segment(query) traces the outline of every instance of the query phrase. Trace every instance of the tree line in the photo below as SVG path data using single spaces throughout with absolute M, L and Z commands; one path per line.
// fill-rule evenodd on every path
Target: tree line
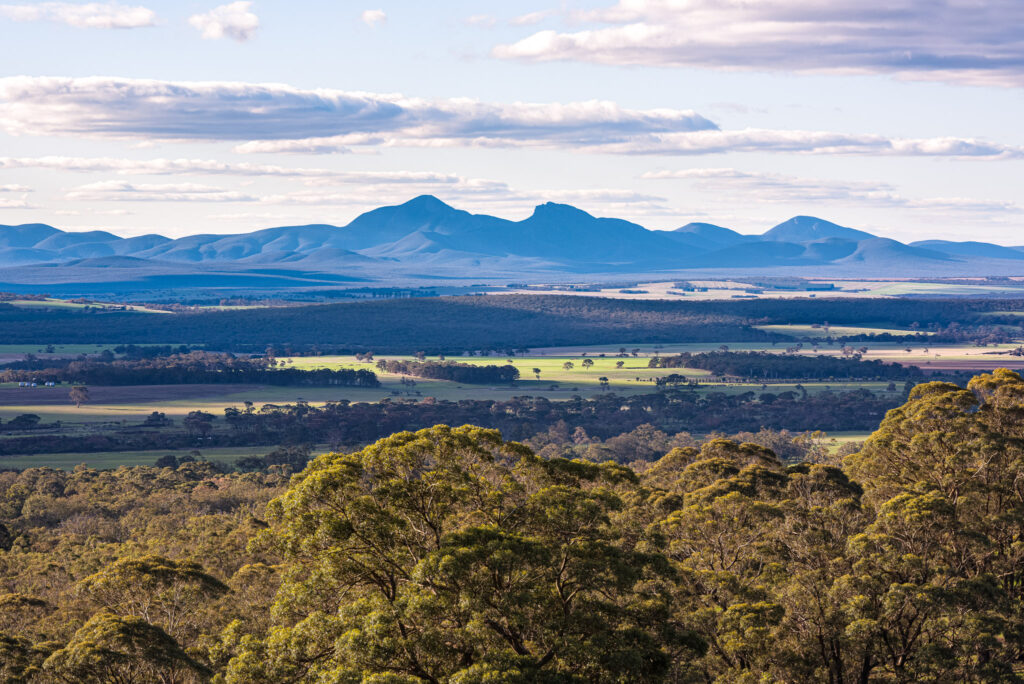
M 473 424 L 501 430 L 509 439 L 526 440 L 562 421 L 573 430 L 580 427 L 593 437 L 606 440 L 648 423 L 669 433 L 755 432 L 762 428 L 791 430 L 870 431 L 906 394 L 899 392 L 848 391 L 756 393 L 695 392 L 684 389 L 669 388 L 662 392 L 624 397 L 609 393 L 588 399 L 574 397 L 556 402 L 542 397 L 517 397 L 507 400 L 440 400 L 429 396 L 420 401 L 387 399 L 373 403 L 339 401 L 316 407 L 305 403 L 225 408 L 223 418 L 204 412 L 195 412 L 190 422 L 168 427 L 165 423 L 118 426 L 103 432 L 63 434 L 59 431 L 42 434 L 13 434 L 0 441 L 0 455 L 75 452 L 126 451 L 172 448 L 315 444 L 328 444 L 344 447 L 364 445 L 396 432 L 421 429 L 440 423 Z
M 689 368 L 706 370 L 717 376 L 733 376 L 758 380 L 783 378 L 794 379 L 903 380 L 923 377 L 920 368 L 875 360 L 863 360 L 856 352 L 853 358 L 822 355 L 815 356 L 753 352 L 712 351 L 712 352 L 691 353 L 685 352 L 676 356 L 652 357 L 647 364 L 652 368 Z
M 331 386 L 378 387 L 380 383 L 373 371 L 365 369 L 298 369 L 271 366 L 271 359 L 260 357 L 237 357 L 232 354 L 197 351 L 119 359 L 115 359 L 110 351 L 97 357 L 86 357 L 75 359 L 48 359 L 34 358 L 10 364 L 0 371 L 0 382 L 44 382 L 51 381 L 110 386 L 188 384 L 215 384 L 236 383 L 296 386 Z
M 33 469 L 0 477 L 0 678 L 25 682 L 153 682 L 439 684 L 795 682 L 1018 682 L 1024 679 L 1024 425 L 1021 418 L 1024 379 L 1004 369 L 974 378 L 967 388 L 940 382 L 918 385 L 857 452 L 842 458 L 787 464 L 766 446 L 723 439 L 673 448 L 653 462 L 631 466 L 546 457 L 492 429 L 440 426 L 393 434 L 358 451 L 322 454 L 290 481 L 283 466 L 266 473 L 224 474 L 201 462 L 110 471 Z
M 435 362 L 431 361 L 406 361 L 394 359 L 385 360 L 381 359 L 376 362 L 376 367 L 382 371 L 394 374 L 409 375 L 422 378 L 444 380 L 460 383 L 473 384 L 512 384 L 519 376 L 519 371 L 514 365 L 481 365 L 461 363 L 450 361 Z

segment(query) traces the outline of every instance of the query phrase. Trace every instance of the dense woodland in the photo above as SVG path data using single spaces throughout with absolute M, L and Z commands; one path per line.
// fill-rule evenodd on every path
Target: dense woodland
M 661 392 L 625 397 L 609 393 L 589 400 L 576 397 L 557 402 L 541 397 L 518 397 L 508 400 L 385 400 L 378 403 L 332 402 L 320 407 L 303 403 L 226 409 L 223 417 L 196 410 L 178 424 L 168 425 L 168 419 L 153 419 L 101 433 L 73 434 L 49 433 L 43 423 L 12 431 L 10 421 L 2 427 L 11 434 L 0 441 L 0 468 L 3 455 L 203 448 L 223 446 L 325 444 L 341 447 L 364 445 L 396 432 L 421 429 L 438 424 L 473 424 L 501 430 L 508 439 L 525 440 L 562 422 L 572 430 L 581 428 L 592 437 L 607 439 L 647 424 L 669 433 L 755 432 L 762 428 L 796 431 L 863 431 L 873 429 L 887 412 L 906 397 L 903 386 L 894 391 L 874 393 L 868 390 L 832 391 L 810 394 L 803 391 L 725 393 L 669 388 Z
M 378 360 L 376 365 L 380 370 L 390 373 L 416 376 L 422 378 L 444 380 L 460 383 L 473 384 L 512 384 L 519 376 L 518 368 L 510 364 L 500 366 L 496 365 L 482 365 L 468 364 L 449 361 L 440 362 L 392 360 Z
M 61 309 L 27 309 L 0 303 L 0 328 L 9 344 L 109 343 L 114 344 L 201 344 L 210 349 L 261 353 L 268 344 L 291 347 L 295 351 L 318 349 L 325 352 L 375 351 L 379 353 L 459 353 L 466 350 L 508 350 L 541 346 L 666 342 L 779 341 L 792 340 L 751 327 L 758 324 L 821 324 L 842 320 L 844 325 L 863 325 L 928 330 L 938 334 L 927 338 L 914 334 L 898 338 L 887 335 L 876 338 L 914 342 L 1009 342 L 1010 334 L 996 323 L 1020 326 L 1020 318 L 989 316 L 990 312 L 1019 310 L 1020 300 L 946 299 L 845 299 L 697 301 L 638 301 L 566 296 L 505 295 L 422 298 L 165 315 Z
M 725 351 L 689 353 L 665 357 L 654 357 L 649 360 L 649 368 L 689 368 L 706 370 L 717 376 L 731 376 L 759 380 L 792 379 L 903 380 L 922 377 L 921 368 L 874 360 L 862 360 L 857 352 L 850 348 L 851 358 L 821 355 L 813 356 L 769 353 L 763 352 L 735 352 Z
M 269 357 L 240 358 L 230 354 L 199 351 L 118 359 L 109 350 L 95 357 L 75 359 L 29 358 L 21 362 L 10 363 L 0 369 L 0 382 L 58 382 L 113 386 L 138 385 L 247 383 L 286 386 L 294 385 L 376 387 L 380 384 L 374 372 L 364 369 L 302 369 L 274 367 L 275 361 Z
M 394 434 L 356 452 L 321 455 L 290 481 L 280 465 L 265 473 L 225 474 L 203 463 L 111 471 L 34 469 L 0 476 L 0 679 L 19 682 L 221 682 L 225 684 L 298 682 L 485 684 L 653 682 L 1020 682 L 1024 668 L 1024 379 L 1006 370 L 974 378 L 967 389 L 943 382 L 919 385 L 858 452 L 840 459 L 787 464 L 765 446 L 718 439 L 696 446 L 679 445 L 635 466 L 542 456 L 491 429 L 438 427 Z

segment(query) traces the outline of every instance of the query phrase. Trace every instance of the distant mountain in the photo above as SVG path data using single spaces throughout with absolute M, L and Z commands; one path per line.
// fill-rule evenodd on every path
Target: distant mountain
M 707 249 L 719 249 L 758 239 L 753 236 L 744 235 L 730 229 L 708 223 L 694 222 L 669 232 L 668 236 L 683 243 Z
M 825 220 L 809 216 L 797 216 L 775 226 L 762 235 L 760 239 L 767 240 L 793 242 L 805 242 L 833 238 L 837 238 L 856 241 L 873 238 L 872 234 L 838 225 Z
M 669 273 L 710 269 L 718 272 L 804 274 L 835 277 L 865 275 L 1014 275 L 1024 273 L 1024 250 L 979 242 L 920 241 L 909 245 L 810 216 L 796 216 L 759 235 L 747 235 L 710 223 L 690 223 L 672 231 L 653 231 L 623 219 L 597 217 L 567 204 L 541 203 L 528 218 L 518 222 L 456 209 L 432 196 L 421 196 L 399 205 L 382 207 L 365 213 L 344 226 L 318 224 L 269 228 L 239 235 L 201 234 L 174 239 L 156 235 L 122 238 L 105 231 L 65 232 L 44 224 L 0 226 L 0 289 L 18 284 L 88 283 L 83 292 L 130 282 L 158 284 L 199 282 L 233 287 L 266 282 L 268 288 L 284 282 L 314 285 L 343 282 L 398 282 L 500 278 L 541 281 L 597 275 Z
M 897 241 L 885 238 L 874 237 L 858 242 L 856 251 L 842 259 L 838 263 L 861 262 L 868 262 L 875 266 L 884 265 L 890 265 L 896 268 L 905 268 L 915 263 L 953 261 L 952 257 L 941 252 L 906 245 Z
M 1024 259 L 1024 252 L 1020 248 L 1008 247 L 987 243 L 973 241 L 955 242 L 940 240 L 926 240 L 910 243 L 910 246 L 924 248 L 954 256 L 963 257 L 977 257 L 991 259 Z
M 28 248 L 36 245 L 55 235 L 64 233 L 53 227 L 43 224 L 25 224 L 16 226 L 0 226 L 0 248 Z

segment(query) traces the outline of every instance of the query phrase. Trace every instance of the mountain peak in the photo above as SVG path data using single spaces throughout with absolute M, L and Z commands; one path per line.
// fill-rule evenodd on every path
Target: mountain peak
M 430 211 L 454 211 L 454 208 L 444 202 L 435 196 L 428 194 L 424 194 L 407 201 L 399 206 L 406 208 Z
M 533 219 L 573 220 L 588 219 L 594 219 L 592 215 L 578 208 L 571 205 L 551 202 L 547 202 L 536 206 L 531 217 Z
M 874 238 L 872 234 L 862 231 L 841 226 L 826 220 L 811 216 L 797 216 L 775 226 L 760 237 L 765 240 L 796 242 L 805 242 L 833 238 L 838 238 L 857 241 Z

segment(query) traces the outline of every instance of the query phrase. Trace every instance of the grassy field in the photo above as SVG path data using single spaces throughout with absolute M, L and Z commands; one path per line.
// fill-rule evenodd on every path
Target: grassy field
M 84 436 L 139 423 L 156 410 L 178 423 L 191 411 L 202 410 L 221 418 L 226 407 L 242 408 L 249 401 L 258 408 L 266 404 L 292 404 L 301 400 L 317 406 L 331 401 L 376 402 L 385 398 L 418 400 L 427 397 L 449 400 L 503 400 L 526 395 L 564 401 L 575 396 L 594 397 L 609 391 L 621 395 L 643 394 L 655 391 L 655 378 L 674 373 L 702 380 L 697 392 L 753 393 L 795 390 L 795 384 L 716 383 L 706 371 L 691 369 L 649 369 L 650 356 L 717 350 L 721 344 L 624 345 L 536 349 L 526 356 L 451 357 L 452 361 L 481 365 L 512 363 L 520 372 L 520 379 L 512 385 L 469 385 L 437 380 L 424 380 L 380 372 L 374 363 L 366 363 L 349 356 L 294 357 L 282 360 L 287 368 L 361 368 L 375 371 L 383 385 L 379 388 L 317 387 L 284 387 L 260 385 L 169 385 L 90 388 L 91 400 L 78 409 L 68 399 L 69 386 L 20 388 L 13 384 L 0 385 L 0 439 L 10 439 L 4 435 L 3 425 L 19 414 L 38 414 L 45 425 L 60 421 L 59 433 Z M 926 370 L 1024 368 L 1024 358 L 1009 355 L 1015 344 L 984 347 L 951 346 L 913 347 L 908 353 L 902 345 L 869 344 L 865 358 L 918 365 Z M 151 463 L 168 451 L 88 454 L 64 454 L 0 459 L 0 467 L 20 468 L 43 464 L 67 468 L 82 463 L 104 468 Z M 811 393 L 860 389 L 886 393 L 889 382 L 804 382 L 802 387 Z M 211 460 L 233 461 L 241 456 L 266 453 L 267 447 L 215 450 L 202 454 Z M 731 351 L 768 351 L 784 354 L 784 347 L 761 344 L 727 344 Z M 806 344 L 799 354 L 840 354 L 840 344 L 814 346 Z M 831 435 L 832 449 L 847 441 L 862 441 L 866 434 Z M 103 347 L 67 345 L 60 349 L 66 353 L 92 352 Z M 214 430 L 228 430 L 226 422 L 217 420 Z M 379 356 L 375 358 L 410 360 L 410 356 Z M 608 390 L 602 389 L 601 377 L 607 378 Z M 584 359 L 594 362 L 590 368 L 583 367 Z M 624 346 L 629 356 L 617 356 Z
M 123 304 L 107 302 L 83 303 L 60 299 L 48 298 L 43 300 L 29 299 L 19 299 L 9 300 L 4 302 L 21 308 L 44 309 L 83 309 L 89 307 L 96 307 L 103 308 L 124 306 L 127 310 L 142 313 L 154 313 L 165 314 L 170 312 L 138 305 Z
M 668 344 L 662 345 L 624 346 L 629 350 L 638 349 L 637 356 L 616 357 L 621 346 L 537 349 L 528 356 L 453 357 L 456 362 L 483 365 L 512 363 L 520 372 L 520 379 L 512 385 L 474 385 L 406 377 L 380 372 L 373 363 L 360 362 L 351 356 L 296 357 L 282 360 L 288 368 L 372 369 L 381 380 L 381 388 L 319 387 L 285 387 L 258 385 L 173 385 L 91 388 L 92 399 L 79 409 L 68 400 L 68 386 L 27 388 L 0 385 L 0 419 L 7 420 L 22 413 L 36 413 L 45 422 L 92 423 L 138 421 L 155 410 L 177 420 L 195 409 L 221 415 L 225 407 L 243 405 L 247 400 L 257 405 L 305 402 L 317 405 L 332 401 L 375 402 L 388 397 L 421 398 L 429 396 L 446 400 L 481 399 L 506 399 L 522 395 L 541 396 L 557 401 L 575 396 L 592 397 L 610 391 L 620 395 L 644 394 L 655 390 L 654 380 L 671 372 L 707 381 L 711 379 L 706 371 L 691 369 L 649 369 L 649 356 L 717 350 L 720 344 Z M 869 344 L 864 359 L 917 365 L 926 370 L 974 370 L 998 367 L 1024 368 L 1024 358 L 1008 355 L 1018 345 L 912 347 L 909 353 L 903 345 Z M 883 389 L 887 383 L 803 383 L 810 392 L 851 388 Z M 703 385 L 699 391 L 760 391 L 760 384 Z M 783 347 L 760 344 L 729 344 L 729 350 L 783 352 Z M 840 355 L 840 345 L 822 345 L 817 350 L 806 344 L 799 354 Z M 377 358 L 409 360 L 410 356 L 378 356 Z M 789 385 L 771 385 L 772 391 L 785 391 Z M 601 389 L 601 377 L 608 378 L 608 390 Z M 586 358 L 594 363 L 589 369 L 582 365 Z M 563 367 L 568 361 L 574 365 L 570 370 Z M 413 379 L 414 386 L 402 383 Z
M 896 336 L 919 334 L 919 331 L 901 329 L 866 327 L 836 326 L 829 326 L 827 329 L 821 326 L 814 326 L 807 324 L 786 324 L 784 325 L 770 325 L 754 326 L 762 330 L 800 338 L 805 337 L 818 338 L 835 337 L 890 334 Z M 935 333 L 920 331 L 920 334 L 932 335 Z
M 0 420 L 6 421 L 21 413 L 35 413 L 48 423 L 58 421 L 75 424 L 137 422 L 153 411 L 163 412 L 170 418 L 179 419 L 196 409 L 222 416 L 224 407 L 243 405 L 247 400 L 256 404 L 286 404 L 304 401 L 317 405 L 332 401 L 375 402 L 385 398 L 492 399 L 501 400 L 523 395 L 540 396 L 559 401 L 575 396 L 592 397 L 610 391 L 623 396 L 655 391 L 655 379 L 671 372 L 707 381 L 712 380 L 706 371 L 691 369 L 649 369 L 649 356 L 717 350 L 721 344 L 670 344 L 538 349 L 525 356 L 454 357 L 449 360 L 480 365 L 512 363 L 520 371 L 520 379 L 512 385 L 474 385 L 406 377 L 380 372 L 373 363 L 360 362 L 351 356 L 296 357 L 282 360 L 288 368 L 361 368 L 375 371 L 383 385 L 378 388 L 320 387 L 285 387 L 258 385 L 170 385 L 90 388 L 91 400 L 78 409 L 68 401 L 68 386 L 27 388 L 0 384 Z M 926 370 L 977 370 L 998 367 L 1024 368 L 1024 358 L 1009 355 L 1015 344 L 974 347 L 944 345 L 932 347 L 914 346 L 908 353 L 903 345 L 869 343 L 864 359 L 917 365 Z M 855 388 L 884 389 L 887 383 L 803 383 L 809 392 Z M 702 385 L 700 391 L 760 391 L 760 384 L 731 384 L 723 385 Z M 784 347 L 761 344 L 727 344 L 731 351 L 766 351 L 783 354 Z M 820 345 L 817 350 L 806 344 L 799 354 L 840 355 L 840 344 Z M 631 353 L 623 359 L 615 356 L 623 346 Z M 771 384 L 771 391 L 784 391 L 791 386 Z M 85 351 L 82 346 L 67 345 L 64 350 Z M 601 377 L 608 378 L 608 390 L 601 388 Z M 380 356 L 408 361 L 410 356 Z M 594 363 L 589 369 L 582 365 L 586 358 Z M 574 364 L 570 370 L 564 367 L 567 362 Z
M 825 444 L 830 453 L 834 453 L 846 444 L 855 443 L 859 443 L 864 441 L 873 433 L 867 432 L 837 432 L 826 436 Z

